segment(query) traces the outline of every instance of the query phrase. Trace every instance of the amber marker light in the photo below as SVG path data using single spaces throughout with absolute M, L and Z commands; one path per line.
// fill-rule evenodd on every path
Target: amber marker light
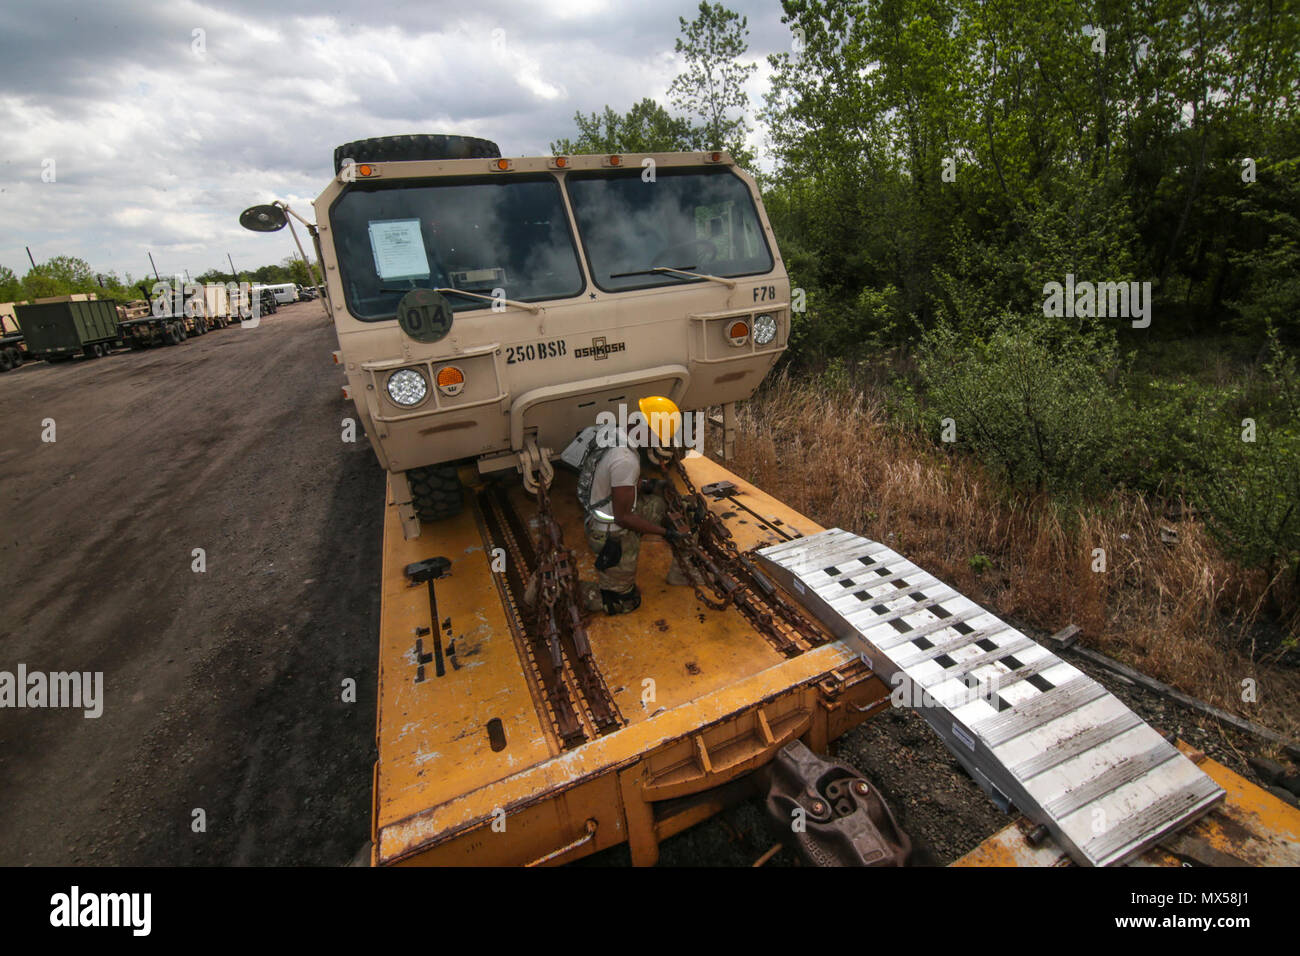
M 447 396 L 456 396 L 464 389 L 465 379 L 463 372 L 457 366 L 445 366 L 436 373 L 436 383 L 440 391 Z

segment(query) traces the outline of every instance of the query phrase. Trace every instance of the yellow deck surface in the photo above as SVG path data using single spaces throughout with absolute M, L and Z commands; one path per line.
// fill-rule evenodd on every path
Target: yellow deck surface
M 1184 850 L 1205 865 L 1238 866 L 1300 866 L 1300 811 L 1179 740 L 1178 747 L 1227 792 L 1225 799 L 1203 816 L 1141 854 L 1128 865 L 1178 867 L 1184 861 L 1165 846 Z M 1043 867 L 1072 865 L 1068 856 L 1050 837 L 1037 847 L 1029 845 L 1024 834 L 1033 827 L 1022 819 L 999 831 L 951 865 L 961 867 Z
M 597 664 L 628 726 L 562 755 L 548 721 L 541 717 L 502 606 L 469 494 L 465 513 L 454 519 L 426 526 L 420 539 L 404 541 L 390 492 L 385 529 L 375 812 L 379 860 L 391 859 L 450 827 L 466 822 L 509 799 L 525 799 L 539 787 L 554 787 L 634 758 L 659 741 L 670 740 L 793 685 L 809 681 L 854 658 L 848 649 L 836 643 L 787 661 L 734 610 L 712 611 L 699 602 L 691 589 L 663 584 L 671 554 L 662 540 L 646 539 L 637 576 L 644 600 L 637 612 L 612 618 L 596 614 L 588 629 Z M 778 517 L 787 533 L 811 534 L 823 529 L 705 458 L 694 456 L 685 464 L 697 488 L 722 479 L 738 485 L 740 501 L 765 518 Z M 583 578 L 594 578 L 593 557 L 586 546 L 571 473 L 559 469 L 550 495 L 567 544 L 578 556 Z M 711 509 L 725 518 L 741 550 L 783 539 L 729 502 L 709 500 Z M 436 555 L 451 560 L 450 574 L 434 582 L 438 621 L 431 620 L 427 585 L 409 586 L 402 572 L 406 565 Z M 445 676 L 436 677 L 433 660 L 425 660 L 425 681 L 417 683 L 416 637 L 421 638 L 425 655 L 432 654 L 434 633 L 417 635 L 418 628 L 441 628 L 444 655 L 454 639 L 455 665 L 446 657 Z M 446 813 L 436 808 L 509 777 L 514 783 Z M 533 501 L 517 485 L 510 493 L 517 513 L 526 523 L 536 511 Z M 494 717 L 503 723 L 506 747 L 494 753 L 486 727 Z M 642 706 L 643 682 L 654 680 L 655 701 Z

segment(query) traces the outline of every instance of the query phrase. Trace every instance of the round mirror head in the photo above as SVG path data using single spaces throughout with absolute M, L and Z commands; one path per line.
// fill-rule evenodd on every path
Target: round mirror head
M 437 343 L 449 333 L 453 320 L 453 311 L 446 297 L 440 293 L 427 289 L 414 289 L 404 294 L 397 308 L 399 326 L 405 334 L 422 343 Z
M 240 214 L 239 221 L 244 228 L 258 232 L 269 232 L 281 230 L 287 223 L 287 219 L 281 207 L 269 204 L 250 207 Z

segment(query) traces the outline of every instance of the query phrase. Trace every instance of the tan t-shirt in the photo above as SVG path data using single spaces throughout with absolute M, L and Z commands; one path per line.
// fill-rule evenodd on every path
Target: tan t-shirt
M 624 446 L 616 446 L 605 453 L 596 466 L 592 479 L 591 502 L 595 503 L 611 497 L 612 488 L 631 486 L 634 490 L 634 504 L 640 469 L 640 459 L 637 450 Z M 598 510 L 611 517 L 614 513 L 612 501 L 607 501 Z

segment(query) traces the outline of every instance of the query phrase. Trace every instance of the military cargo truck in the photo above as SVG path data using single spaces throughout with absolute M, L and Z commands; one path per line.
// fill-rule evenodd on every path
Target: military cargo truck
M 22 365 L 26 359 L 23 334 L 16 318 L 14 303 L 0 303 L 0 373 Z
M 226 328 L 233 321 L 238 321 L 240 298 L 237 291 L 233 293 L 224 283 L 208 283 L 202 287 L 202 301 L 203 315 L 209 328 Z
M 112 302 L 78 296 L 61 296 L 43 299 L 16 307 L 16 314 L 22 329 L 27 351 L 32 357 L 54 362 L 66 360 L 80 353 L 90 358 L 100 358 L 120 342 L 116 309 Z

